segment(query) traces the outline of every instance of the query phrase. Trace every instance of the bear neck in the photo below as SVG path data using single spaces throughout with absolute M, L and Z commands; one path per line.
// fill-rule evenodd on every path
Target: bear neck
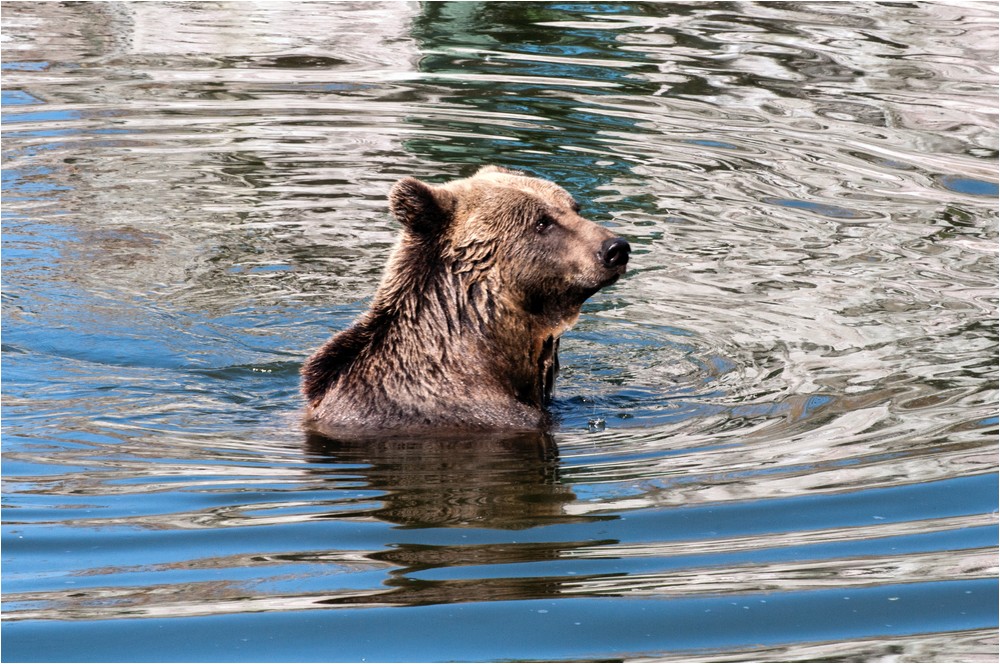
M 568 316 L 552 311 L 531 311 L 508 293 L 503 293 L 491 284 L 488 274 L 441 262 L 432 270 L 426 270 L 427 260 L 422 259 L 423 271 L 403 269 L 389 272 L 398 277 L 382 282 L 373 304 L 368 322 L 369 329 L 385 331 L 372 343 L 382 347 L 371 349 L 377 354 L 399 356 L 402 348 L 405 380 L 415 383 L 406 386 L 406 392 L 453 398 L 465 396 L 481 400 L 502 396 L 534 409 L 542 409 L 551 396 L 558 365 L 558 339 L 575 321 L 578 308 Z M 472 393 L 467 392 L 469 384 L 476 388 Z

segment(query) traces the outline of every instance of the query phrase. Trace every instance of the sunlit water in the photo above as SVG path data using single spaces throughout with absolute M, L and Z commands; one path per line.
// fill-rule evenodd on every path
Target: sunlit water
M 605 659 L 997 661 L 997 13 L 994 3 L 355 3 L 5 3 L 3 9 L 3 660 L 562 660 Z M 584 203 L 584 214 L 624 234 L 635 249 L 627 278 L 589 301 L 576 329 L 564 337 L 555 411 L 562 423 L 550 436 L 344 443 L 305 435 L 298 423 L 297 368 L 314 348 L 364 310 L 397 232 L 384 196 L 401 175 L 439 182 L 468 174 L 485 162 L 514 167 L 557 181 Z

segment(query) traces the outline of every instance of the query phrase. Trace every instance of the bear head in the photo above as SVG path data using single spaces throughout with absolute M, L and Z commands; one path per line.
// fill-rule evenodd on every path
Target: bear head
M 477 286 L 509 309 L 548 323 L 556 337 L 575 323 L 581 304 L 598 290 L 615 282 L 624 273 L 630 252 L 629 244 L 605 228 L 581 217 L 578 203 L 562 188 L 549 181 L 504 168 L 488 165 L 469 178 L 435 186 L 407 176 L 393 186 L 389 198 L 391 211 L 405 230 L 398 254 L 407 254 L 425 264 L 429 259 L 462 277 L 466 291 Z M 388 274 L 405 274 L 407 270 L 390 268 Z

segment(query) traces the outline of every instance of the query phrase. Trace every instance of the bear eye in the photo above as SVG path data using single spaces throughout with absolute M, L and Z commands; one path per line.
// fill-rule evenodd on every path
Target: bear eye
M 536 232 L 541 233 L 545 231 L 553 225 L 554 221 L 548 216 L 541 216 L 535 223 L 535 228 Z

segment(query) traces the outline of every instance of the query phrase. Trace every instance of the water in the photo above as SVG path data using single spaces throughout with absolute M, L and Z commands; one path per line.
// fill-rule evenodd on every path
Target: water
M 3 10 L 3 656 L 5 661 L 544 660 L 997 661 L 997 11 L 993 3 L 746 3 L 332 3 L 5 3 Z M 385 211 L 388 188 L 404 174 L 439 182 L 466 174 L 494 162 L 558 181 L 584 203 L 584 214 L 624 235 L 635 249 L 627 278 L 589 301 L 576 329 L 564 338 L 555 411 L 562 423 L 551 435 L 348 444 L 307 435 L 298 424 L 297 368 L 314 348 L 364 310 L 398 229 Z

